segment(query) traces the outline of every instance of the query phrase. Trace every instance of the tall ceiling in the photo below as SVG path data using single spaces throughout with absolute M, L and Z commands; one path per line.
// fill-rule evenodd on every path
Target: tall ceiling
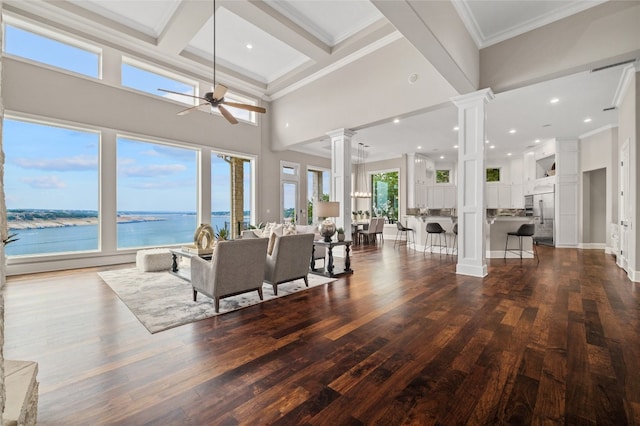
M 369 0 L 265 0 L 259 1 L 217 0 L 215 18 L 216 79 L 239 91 L 268 100 L 276 99 L 359 58 L 365 54 L 388 44 L 402 36 Z M 44 16 L 56 23 L 117 45 L 125 50 L 158 59 L 169 66 L 173 66 L 204 76 L 211 75 L 214 45 L 214 3 L 201 0 L 5 0 L 5 10 Z M 622 71 L 619 67 L 597 73 L 585 73 L 500 94 L 488 107 L 488 137 L 493 148 L 488 151 L 488 157 L 503 158 L 509 153 L 516 155 L 536 140 L 554 137 L 574 137 L 617 122 L 616 111 L 601 111 L 610 106 Z M 479 49 L 499 42 L 600 4 L 603 0 L 520 0 L 516 1 L 454 0 L 454 7 Z M 392 158 L 407 152 L 422 152 L 438 157 L 453 158 L 455 154 L 457 112 L 452 106 L 432 111 L 407 111 L 398 123 L 372 123 L 358 130 L 353 143 L 362 142 L 370 145 L 370 159 Z M 298 148 L 324 156 L 331 155 L 325 140 Z M 561 100 L 556 104 L 548 104 L 553 97 Z M 513 127 L 515 134 L 507 133 Z

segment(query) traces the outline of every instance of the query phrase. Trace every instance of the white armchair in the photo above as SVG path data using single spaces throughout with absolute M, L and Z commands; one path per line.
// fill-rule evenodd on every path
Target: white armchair
M 199 292 L 213 299 L 215 304 L 215 313 L 219 312 L 219 302 L 221 298 L 251 291 L 257 291 L 261 301 L 263 297 L 262 288 L 265 268 L 268 240 L 263 238 L 245 239 L 230 241 L 219 241 L 216 245 L 211 261 L 206 261 L 196 256 L 191 259 L 191 281 L 193 288 L 193 300 L 196 301 L 198 291 Z

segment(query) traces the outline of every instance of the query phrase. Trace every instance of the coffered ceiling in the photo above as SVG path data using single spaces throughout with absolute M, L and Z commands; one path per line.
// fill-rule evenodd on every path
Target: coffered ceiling
M 276 99 L 381 47 L 402 36 L 369 0 L 264 0 L 260 1 L 216 0 L 216 79 L 239 91 L 268 100 Z M 159 58 L 162 62 L 204 77 L 211 75 L 214 42 L 214 1 L 190 0 L 5 0 L 4 10 L 43 16 L 54 23 L 149 57 Z M 592 75 L 583 74 L 502 94 L 489 106 L 489 137 L 495 148 L 489 152 L 490 156 L 503 156 L 520 151 L 535 140 L 550 137 L 573 137 L 617 121 L 616 112 L 603 112 L 611 103 L 620 75 L 620 68 Z M 454 0 L 454 6 L 478 47 L 482 48 L 602 3 L 602 0 L 529 0 L 510 1 Z M 371 145 L 371 159 L 390 158 L 409 151 L 454 156 L 456 112 L 453 107 L 444 105 L 433 111 L 406 111 L 399 123 L 372 123 L 357 130 L 356 142 L 361 141 Z M 299 149 L 327 157 L 327 141 L 318 141 Z M 554 97 L 562 100 L 552 111 L 547 101 Z M 516 126 L 516 135 L 503 133 Z M 582 121 L 588 116 L 592 117 L 590 124 Z M 587 85 L 588 91 L 576 92 Z

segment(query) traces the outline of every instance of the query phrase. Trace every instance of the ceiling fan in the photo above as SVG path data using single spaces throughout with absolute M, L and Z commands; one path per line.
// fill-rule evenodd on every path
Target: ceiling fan
M 220 112 L 227 120 L 230 124 L 238 124 L 237 120 L 223 105 L 259 113 L 266 113 L 266 108 L 245 104 L 225 101 L 224 96 L 228 90 L 226 86 L 220 84 L 216 84 L 216 38 L 215 33 L 217 28 L 216 23 L 216 1 L 213 0 L 213 23 L 214 27 L 213 36 L 213 81 L 215 86 L 213 92 L 207 92 L 204 97 L 196 96 L 164 89 L 158 89 L 158 90 L 169 93 L 186 96 L 205 101 L 205 102 L 193 107 L 188 108 L 177 113 L 177 115 L 184 115 L 190 112 L 201 108 L 201 107 L 209 105 L 214 108 L 217 108 Z

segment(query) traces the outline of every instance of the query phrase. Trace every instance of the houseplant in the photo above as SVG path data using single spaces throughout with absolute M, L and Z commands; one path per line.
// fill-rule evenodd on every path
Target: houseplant
M 341 227 L 340 226 L 337 230 L 337 237 L 338 241 L 344 241 L 345 239 L 345 233 L 343 228 Z

